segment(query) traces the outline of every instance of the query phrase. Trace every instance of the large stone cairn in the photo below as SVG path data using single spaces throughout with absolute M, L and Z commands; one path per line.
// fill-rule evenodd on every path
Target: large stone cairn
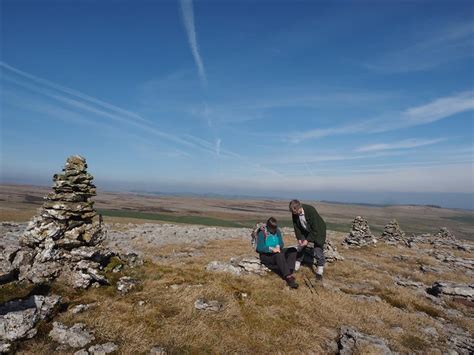
M 87 167 L 85 159 L 79 156 L 71 156 L 67 160 L 63 173 L 54 175 L 53 179 L 54 183 L 53 192 L 44 197 L 46 201 L 40 209 L 38 215 L 31 220 L 24 233 L 20 238 L 20 249 L 16 252 L 12 261 L 12 267 L 18 270 L 20 280 L 26 280 L 36 283 L 42 283 L 60 277 L 72 286 L 86 288 L 93 283 L 103 284 L 108 282 L 98 271 L 100 267 L 106 264 L 112 255 L 110 251 L 102 250 L 98 246 L 104 239 L 106 234 L 101 225 L 93 220 L 96 215 L 91 198 L 96 195 L 96 188 L 92 183 L 93 177 L 86 171 Z
M 342 243 L 344 245 L 348 247 L 358 247 L 376 244 L 377 240 L 370 231 L 370 227 L 366 219 L 358 215 L 354 220 L 349 234 L 345 238 Z
M 401 229 L 397 220 L 393 219 L 384 227 L 384 231 L 381 236 L 381 238 L 385 243 L 394 245 L 397 244 L 401 243 L 405 243 L 405 234 Z

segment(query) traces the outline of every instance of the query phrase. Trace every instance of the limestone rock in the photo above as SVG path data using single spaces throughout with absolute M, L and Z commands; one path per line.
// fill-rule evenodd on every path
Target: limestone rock
M 345 326 L 341 327 L 339 340 L 338 342 L 339 354 L 344 355 L 351 355 L 357 353 L 366 353 L 387 354 L 392 354 L 392 352 L 387 345 L 385 340 L 374 336 L 365 334 L 351 327 Z
M 88 350 L 89 354 L 96 355 L 103 355 L 111 353 L 115 351 L 117 351 L 118 347 L 115 343 L 111 342 L 107 342 L 107 343 L 95 345 L 88 348 Z
M 155 346 L 151 349 L 150 350 L 150 355 L 167 355 L 168 353 L 166 349 L 166 348 L 159 346 Z
M 253 256 L 251 257 L 245 257 L 231 258 L 229 263 L 222 262 L 218 261 L 212 261 L 206 266 L 206 270 L 214 272 L 224 272 L 239 276 L 247 274 L 265 275 L 266 273 L 270 271 L 266 266 L 262 264 L 258 258 Z
M 384 227 L 384 231 L 382 234 L 380 239 L 384 241 L 385 243 L 394 245 L 399 244 L 406 244 L 405 239 L 405 234 L 401 229 L 397 220 L 393 219 Z
M 88 288 L 92 283 L 107 284 L 106 280 L 98 271 L 115 254 L 97 247 L 104 239 L 106 234 L 101 225 L 91 220 L 96 214 L 91 198 L 96 194 L 95 187 L 92 183 L 93 177 L 86 171 L 87 165 L 85 159 L 79 156 L 71 156 L 67 160 L 62 174 L 55 174 L 53 178 L 54 184 L 52 193 L 45 197 L 46 201 L 39 211 L 38 215 L 31 220 L 20 238 L 21 250 L 17 252 L 11 267 L 17 272 L 19 280 L 27 280 L 33 283 L 40 283 L 49 282 L 58 277 L 65 278 L 73 287 Z M 7 266 L 0 262 L 0 272 Z
M 207 300 L 203 298 L 200 298 L 196 300 L 194 305 L 196 309 L 200 310 L 216 312 L 220 311 L 223 307 L 222 303 L 216 300 Z
M 120 293 L 125 294 L 129 292 L 134 288 L 135 288 L 138 283 L 138 281 L 127 276 L 123 276 L 125 277 L 121 277 L 117 283 L 117 289 Z
M 91 333 L 91 332 L 86 329 L 84 324 L 80 323 L 75 324 L 69 328 L 63 324 L 58 322 L 53 322 L 53 328 L 48 335 L 55 341 L 61 344 L 64 344 L 74 348 L 77 348 L 85 346 L 96 339 Z
M 430 294 L 437 296 L 441 296 L 456 297 L 463 298 L 469 300 L 474 300 L 474 284 L 459 284 L 448 282 L 441 282 L 437 281 L 426 291 Z
M 345 258 L 337 252 L 337 247 L 327 240 L 325 244 L 324 245 L 324 253 L 326 261 L 330 263 L 337 261 L 341 261 Z
M 11 344 L 5 341 L 0 341 L 0 354 L 8 353 L 11 349 Z
M 47 296 L 36 295 L 25 299 L 10 301 L 0 306 L 0 340 L 9 341 L 14 341 L 26 338 L 32 338 L 36 333 L 36 329 L 34 328 L 39 321 L 50 317 L 60 302 L 60 297 L 55 295 Z
M 353 221 L 350 233 L 345 238 L 342 243 L 344 245 L 348 247 L 358 247 L 376 244 L 377 241 L 370 231 L 370 227 L 366 219 L 358 215 Z

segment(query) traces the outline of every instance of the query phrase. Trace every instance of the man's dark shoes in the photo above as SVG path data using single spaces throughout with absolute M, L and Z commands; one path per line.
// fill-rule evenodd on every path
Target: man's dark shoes
M 295 281 L 295 277 L 292 275 L 288 276 L 287 275 L 286 279 L 285 279 L 288 286 L 293 289 L 297 289 L 299 286 L 297 282 Z
M 316 274 L 316 280 L 318 281 L 322 281 L 323 279 L 323 275 L 321 274 Z

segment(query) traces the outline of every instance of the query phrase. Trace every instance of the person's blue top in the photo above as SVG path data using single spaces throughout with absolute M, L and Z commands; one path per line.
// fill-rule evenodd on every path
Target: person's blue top
M 256 251 L 260 253 L 269 253 L 273 252 L 268 248 L 273 248 L 277 246 L 277 245 L 280 246 L 280 249 L 283 249 L 284 245 L 281 234 L 280 230 L 277 228 L 277 230 L 274 234 L 270 233 L 267 228 L 267 234 L 266 238 L 265 235 L 263 231 L 259 231 L 257 236 L 257 240 Z

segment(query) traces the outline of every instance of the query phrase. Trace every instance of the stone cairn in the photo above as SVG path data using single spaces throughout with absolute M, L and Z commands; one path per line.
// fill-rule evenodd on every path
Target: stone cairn
M 353 221 L 350 233 L 346 236 L 342 243 L 344 245 L 348 247 L 358 247 L 376 244 L 377 240 L 375 238 L 372 234 L 367 220 L 360 216 L 357 216 Z
M 432 235 L 428 233 L 419 235 L 414 235 L 409 239 L 414 243 L 428 243 L 432 245 L 435 249 L 442 248 L 451 248 L 466 251 L 470 251 L 471 247 L 467 244 L 461 241 L 452 234 L 446 227 L 442 227 L 436 234 Z
M 395 245 L 401 243 L 405 243 L 405 234 L 401 229 L 397 220 L 393 219 L 384 227 L 384 231 L 381 236 L 381 238 L 385 243 Z
M 63 173 L 54 175 L 53 192 L 44 197 L 46 201 L 28 225 L 24 233 L 20 238 L 20 248 L 12 257 L 12 268 L 17 270 L 19 280 L 27 280 L 34 283 L 44 283 L 59 277 L 68 284 L 77 288 L 86 288 L 93 284 L 107 284 L 107 280 L 99 273 L 99 269 L 107 263 L 114 253 L 102 249 L 98 246 L 105 238 L 106 234 L 101 225 L 93 220 L 96 215 L 91 198 L 96 195 L 96 188 L 92 183 L 93 177 L 86 171 L 87 167 L 85 159 L 80 156 L 71 156 L 67 160 Z

